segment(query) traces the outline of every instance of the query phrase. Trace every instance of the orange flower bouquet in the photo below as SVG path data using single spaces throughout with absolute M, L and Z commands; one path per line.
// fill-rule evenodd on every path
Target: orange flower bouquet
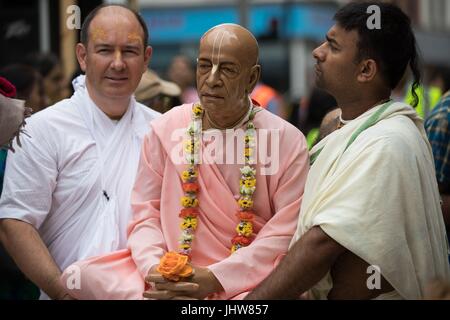
M 160 263 L 156 270 L 165 278 L 171 281 L 178 281 L 182 278 L 187 278 L 193 274 L 193 268 L 189 265 L 188 260 L 188 256 L 178 253 L 172 251 L 168 252 L 161 258 Z

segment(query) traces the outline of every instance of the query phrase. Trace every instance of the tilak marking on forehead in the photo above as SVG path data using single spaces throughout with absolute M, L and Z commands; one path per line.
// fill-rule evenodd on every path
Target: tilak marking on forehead
M 134 32 L 135 33 L 132 33 L 128 34 L 127 39 L 131 41 L 137 41 L 142 44 L 142 37 L 138 34 Z
M 227 45 L 227 40 L 231 39 L 232 38 L 236 38 L 235 34 L 229 31 L 225 30 L 222 30 L 217 33 L 213 43 L 212 58 L 211 56 L 212 66 L 212 74 L 214 74 L 217 70 L 220 63 L 220 59 L 221 51 L 223 45 L 223 41 L 225 40 Z
M 217 71 L 219 63 L 220 63 L 220 50 L 222 43 L 224 35 L 224 33 L 225 32 L 221 31 L 217 33 L 215 38 L 214 38 L 212 54 L 211 61 L 213 66 L 212 67 L 212 74 L 215 74 L 216 70 Z M 218 48 L 217 49 L 217 44 L 218 40 L 219 42 Z M 220 37 L 220 41 L 219 39 Z
M 100 28 L 96 27 L 98 28 L 93 28 L 91 32 L 92 34 L 92 39 L 95 41 L 100 39 L 104 40 L 106 37 L 106 32 L 101 28 Z

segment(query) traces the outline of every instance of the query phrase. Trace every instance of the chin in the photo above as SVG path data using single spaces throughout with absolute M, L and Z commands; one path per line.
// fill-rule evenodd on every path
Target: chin
M 200 100 L 202 106 L 207 109 L 213 110 L 218 109 L 222 109 L 222 103 L 208 101 Z
M 116 90 L 106 90 L 105 93 L 106 96 L 113 98 L 121 99 L 131 97 L 133 93 L 134 92 Z

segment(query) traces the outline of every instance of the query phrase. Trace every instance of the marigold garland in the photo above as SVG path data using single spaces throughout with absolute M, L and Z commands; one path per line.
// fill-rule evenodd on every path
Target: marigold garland
M 192 120 L 187 129 L 189 139 L 184 142 L 184 149 L 188 166 L 182 173 L 181 177 L 183 182 L 182 186 L 184 193 L 180 200 L 182 208 L 179 216 L 182 220 L 180 226 L 182 231 L 179 241 L 179 255 L 187 256 L 189 262 L 191 254 L 195 231 L 198 225 L 199 203 L 197 196 L 200 188 L 197 181 L 198 175 L 198 166 L 200 158 L 199 154 L 202 129 L 202 120 L 204 112 L 200 104 L 194 104 L 192 108 Z M 231 254 L 241 248 L 249 245 L 253 239 L 253 222 L 255 213 L 253 210 L 253 195 L 256 189 L 256 173 L 254 157 L 254 152 L 256 132 L 253 122 L 256 110 L 252 109 L 246 126 L 244 155 L 245 161 L 244 166 L 240 169 L 241 175 L 239 183 L 240 196 L 237 202 L 239 209 L 236 215 L 239 221 L 235 229 L 237 234 L 231 241 Z M 190 275 L 189 268 L 174 268 L 182 272 L 177 274 L 172 268 L 163 266 L 169 262 L 172 264 L 177 264 L 171 261 L 183 260 L 176 257 L 177 253 L 169 252 L 161 259 L 159 270 L 163 276 L 172 281 L 178 281 L 179 279 Z M 163 271 L 167 269 L 171 271 Z

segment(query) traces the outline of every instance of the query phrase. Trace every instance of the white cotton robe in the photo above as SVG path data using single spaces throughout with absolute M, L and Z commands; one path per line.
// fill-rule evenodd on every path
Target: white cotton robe
M 126 228 L 131 217 L 131 192 L 134 182 L 140 155 L 141 144 L 145 135 L 150 129 L 150 121 L 160 114 L 139 103 L 132 96 L 128 109 L 120 121 L 113 121 L 94 104 L 84 86 L 79 86 L 73 96 L 54 105 L 32 116 L 27 122 L 26 131 L 30 137 L 22 136 L 22 148 L 16 148 L 16 153 L 8 153 L 3 192 L 0 202 L 0 219 L 11 218 L 27 222 L 36 228 L 57 264 L 62 270 L 72 263 L 93 256 L 103 254 L 126 247 Z

